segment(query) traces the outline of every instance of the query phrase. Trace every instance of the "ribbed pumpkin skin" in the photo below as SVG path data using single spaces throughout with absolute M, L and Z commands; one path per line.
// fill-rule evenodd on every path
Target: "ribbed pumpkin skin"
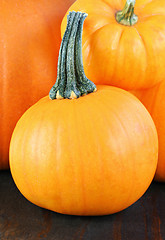
M 84 215 L 101 215 L 114 213 L 126 208 L 138 200 L 147 189 L 153 179 L 157 163 L 158 142 L 155 126 L 149 114 L 145 108 L 136 97 L 125 91 L 114 87 L 104 86 L 97 86 L 98 90 L 94 93 L 72 100 L 51 100 L 47 97 L 43 98 L 28 110 L 25 113 L 18 122 L 12 136 L 10 147 L 10 167 L 13 178 L 18 188 L 25 197 L 33 203 L 37 205 L 63 214 Z
M 80 11 L 88 13 L 88 17 L 84 23 L 83 38 L 83 59 L 85 72 L 88 78 L 96 84 L 106 84 L 120 87 L 127 90 L 134 89 L 144 89 L 153 86 L 165 78 L 165 7 L 165 0 L 136 0 L 135 7 L 135 13 L 138 17 L 138 22 L 132 26 L 125 26 L 118 23 L 115 18 L 116 12 L 123 9 L 126 0 L 77 0 L 68 11 Z M 67 13 L 62 23 L 62 36 L 66 26 L 66 17 Z
M 23 113 L 28 108 L 42 97 L 46 95 L 54 82 L 56 78 L 56 68 L 59 48 L 61 40 L 60 33 L 60 27 L 61 21 L 68 8 L 74 0 L 34 0 L 22 1 L 16 0 L 12 1 L 6 0 L 1 2 L 0 7 L 0 89 L 0 169 L 4 169 L 9 167 L 8 160 L 9 143 L 14 126 Z
M 150 113 L 153 119 L 157 129 L 159 142 L 159 146 L 158 163 L 156 172 L 155 176 L 155 180 L 165 182 L 165 81 L 162 81 L 162 82 L 158 84 L 154 87 L 144 91 L 138 91 L 133 93 L 141 100 L 141 101 L 146 107 Z

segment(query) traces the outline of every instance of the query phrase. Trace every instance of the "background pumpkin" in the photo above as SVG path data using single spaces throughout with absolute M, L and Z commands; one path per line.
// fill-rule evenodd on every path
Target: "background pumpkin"
M 129 14 L 126 13 L 125 18 L 125 24 L 135 24 L 131 26 L 125 26 L 117 22 L 115 18 L 118 11 L 123 9 L 126 0 L 77 0 L 69 9 L 68 11 L 80 11 L 88 13 L 88 18 L 85 23 L 83 34 L 83 59 L 85 72 L 88 78 L 92 80 L 96 84 L 106 84 L 120 87 L 126 89 L 138 89 L 151 87 L 165 78 L 165 13 L 165 0 L 136 0 L 135 9 L 135 13 L 138 17 L 138 21 L 135 15 L 132 14 L 133 12 L 135 0 L 130 0 L 126 2 L 130 3 L 124 10 L 128 10 Z M 62 24 L 62 34 L 64 33 L 66 24 L 66 14 Z
M 150 113 L 153 119 L 157 129 L 159 142 L 159 148 L 158 163 L 156 172 L 155 176 L 155 180 L 165 182 L 165 81 L 162 81 L 162 82 L 156 85 L 156 86 L 146 90 L 140 91 L 135 91 L 134 93 L 141 101 L 146 107 Z
M 60 33 L 60 27 L 61 21 L 66 11 L 74 0 L 35 0 L 21 1 L 17 0 L 13 1 L 6 0 L 1 2 L 0 7 L 0 90 L 0 169 L 8 168 L 8 159 L 9 143 L 12 132 L 17 121 L 25 110 L 41 98 L 46 95 L 56 78 L 56 69 L 58 53 L 61 40 Z
M 90 81 L 86 77 L 83 71 L 80 52 L 81 33 L 80 33 L 85 16 L 87 15 L 73 12 L 69 15 L 67 28 L 61 46 L 59 58 L 57 81 L 51 90 L 50 95 L 43 98 L 25 112 L 15 127 L 12 137 L 10 147 L 10 165 L 13 178 L 18 188 L 26 198 L 35 204 L 48 209 L 61 213 L 79 215 L 100 215 L 113 213 L 121 210 L 129 206 L 142 196 L 152 181 L 156 168 L 157 163 L 158 143 L 156 128 L 150 115 L 146 109 L 136 97 L 129 93 L 121 89 L 108 86 L 97 86 L 97 91 L 95 91 L 96 86 Z M 85 91 L 90 94 L 78 98 L 80 92 L 83 96 Z M 57 100 L 63 98 L 77 98 L 71 100 L 67 99 Z

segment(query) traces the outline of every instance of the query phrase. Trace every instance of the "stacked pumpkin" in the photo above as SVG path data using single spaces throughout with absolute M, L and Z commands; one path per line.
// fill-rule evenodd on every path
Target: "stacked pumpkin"
M 160 181 L 165 181 L 165 113 L 164 109 L 165 105 L 165 23 L 165 0 L 135 0 L 127 0 L 124 7 L 125 0 L 114 1 L 110 0 L 105 1 L 101 0 L 96 1 L 78 0 L 71 7 L 68 11 L 75 10 L 80 10 L 88 13 L 89 15 L 86 21 L 83 36 L 83 52 L 84 68 L 87 76 L 97 84 L 103 83 L 120 87 L 126 90 L 131 90 L 131 92 L 137 96 L 149 111 L 156 125 L 159 141 L 159 158 L 155 176 L 155 180 Z M 64 32 L 66 21 L 66 15 L 62 23 L 62 32 Z M 134 6 L 136 7 L 134 13 Z M 117 10 L 124 9 L 121 11 Z
M 158 140 L 156 128 L 150 115 L 142 103 L 134 96 L 125 90 L 133 90 L 149 88 L 162 81 L 165 76 L 163 61 L 165 54 L 165 40 L 160 44 L 160 36 L 163 36 L 165 28 L 161 23 L 164 18 L 162 6 L 165 10 L 165 2 L 160 0 L 161 7 L 152 6 L 152 1 L 144 1 L 141 7 L 141 0 L 137 1 L 137 17 L 134 13 L 135 0 L 127 0 L 125 7 L 123 9 L 123 1 L 77 0 L 72 6 L 63 21 L 62 28 L 63 37 L 59 53 L 57 79 L 48 96 L 44 97 L 25 112 L 18 122 L 13 133 L 10 146 L 10 166 L 12 175 L 17 186 L 24 196 L 36 205 L 61 213 L 80 215 L 100 215 L 114 213 L 122 210 L 131 205 L 143 195 L 152 181 L 157 167 L 158 149 Z M 88 13 L 88 17 L 85 22 L 82 38 L 83 23 L 87 16 L 84 12 Z M 149 26 L 154 23 L 157 34 Z

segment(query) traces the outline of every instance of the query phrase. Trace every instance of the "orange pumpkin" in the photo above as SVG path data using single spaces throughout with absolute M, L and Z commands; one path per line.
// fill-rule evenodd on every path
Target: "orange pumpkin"
M 15 125 L 18 120 L 25 110 L 41 98 L 46 95 L 56 78 L 56 68 L 59 48 L 61 40 L 60 33 L 60 25 L 63 17 L 68 8 L 74 0 L 32 0 L 24 1 L 16 0 L 12 1 L 6 0 L 1 2 L 0 7 L 0 87 L 1 91 L 0 92 L 0 169 L 8 168 L 8 160 L 9 142 Z
M 165 0 L 136 0 L 136 5 L 134 0 L 108 0 L 77 0 L 70 8 L 68 11 L 82 11 L 88 13 L 89 16 L 84 26 L 83 39 L 83 55 L 84 69 L 87 76 L 90 79 L 96 84 L 106 84 L 120 87 L 127 90 L 132 89 L 139 89 L 151 87 L 165 78 L 165 12 Z M 62 23 L 62 34 L 64 33 L 66 24 L 66 15 Z
M 96 87 L 84 74 L 81 56 L 81 33 L 83 24 L 86 14 L 72 12 L 69 14 L 67 27 L 60 49 L 57 80 L 50 92 L 49 96 L 43 98 L 25 112 L 18 122 L 13 133 L 10 146 L 10 165 L 13 178 L 18 188 L 25 197 L 33 203 L 39 206 L 61 213 L 79 215 L 100 215 L 113 213 L 121 210 L 129 206 L 142 196 L 150 184 L 154 176 L 157 164 L 158 142 L 156 130 L 155 126 L 147 110 L 135 96 L 119 88 L 101 85 Z
M 156 172 L 155 176 L 155 180 L 165 182 L 165 81 L 162 81 L 162 82 L 151 88 L 144 91 L 137 91 L 133 93 L 142 101 L 142 102 L 146 107 L 150 113 L 153 119 L 157 129 L 159 142 L 159 148 L 158 163 Z

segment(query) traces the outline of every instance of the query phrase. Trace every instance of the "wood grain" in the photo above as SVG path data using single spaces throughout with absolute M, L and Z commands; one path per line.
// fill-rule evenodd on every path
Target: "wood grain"
M 43 209 L 34 205 L 24 198 L 15 185 L 9 171 L 1 171 L 0 174 L 0 240 L 54 240 L 131 240 L 165 240 L 165 184 L 153 182 L 141 199 L 127 209 L 119 213 L 107 216 L 97 217 L 81 217 L 64 215 L 49 211 L 50 210 Z

